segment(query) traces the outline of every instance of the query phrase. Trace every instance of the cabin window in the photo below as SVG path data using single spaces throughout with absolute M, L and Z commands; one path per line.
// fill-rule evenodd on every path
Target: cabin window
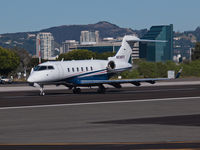
M 67 68 L 68 72 L 70 72 L 70 68 Z
M 74 68 L 72 68 L 73 73 L 74 72 Z
M 77 66 L 77 72 L 79 72 L 79 68 Z
M 40 69 L 39 67 L 38 71 L 47 70 L 47 66 L 40 66 Z
M 86 71 L 88 71 L 88 67 L 86 67 Z
M 84 71 L 83 67 L 81 67 L 81 71 Z
M 55 68 L 52 66 L 48 66 L 48 70 L 53 70 Z
M 90 67 L 91 71 L 93 71 L 93 67 L 92 66 Z

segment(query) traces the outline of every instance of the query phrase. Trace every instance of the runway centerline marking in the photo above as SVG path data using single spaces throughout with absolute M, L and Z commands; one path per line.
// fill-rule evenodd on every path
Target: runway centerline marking
M 149 99 L 133 100 L 127 100 L 115 101 L 99 102 L 95 102 L 81 103 L 77 103 L 63 104 L 59 104 L 43 105 L 38 105 L 26 106 L 22 106 L 6 107 L 1 107 L 0 110 L 18 109 L 22 109 L 35 108 L 39 108 L 52 107 L 56 107 L 71 106 L 75 106 L 92 105 L 108 104 L 112 104 L 127 103 L 131 103 L 148 102 L 165 101 L 183 100 L 189 99 L 191 100 L 200 99 L 200 97 L 180 97 L 176 98 L 165 98 L 153 99 Z

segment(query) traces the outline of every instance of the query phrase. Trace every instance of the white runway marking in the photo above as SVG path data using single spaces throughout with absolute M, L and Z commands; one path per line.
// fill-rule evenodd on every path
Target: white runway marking
M 39 108 L 52 107 L 56 107 L 71 106 L 75 106 L 92 105 L 108 104 L 112 104 L 127 103 L 131 103 L 148 102 L 165 101 L 183 100 L 189 99 L 190 100 L 200 99 L 200 97 L 180 97 L 176 98 L 169 98 L 153 99 L 149 99 L 135 100 L 131 100 L 115 101 L 99 102 L 93 102 L 83 103 L 79 103 L 63 104 L 59 104 L 45 105 L 41 105 L 27 106 L 23 106 L 7 107 L 1 107 L 0 110 L 18 109 L 22 109 L 35 108 Z

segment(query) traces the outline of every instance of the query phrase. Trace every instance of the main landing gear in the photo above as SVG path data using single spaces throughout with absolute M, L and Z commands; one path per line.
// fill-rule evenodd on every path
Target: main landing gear
M 73 93 L 76 94 L 80 94 L 81 93 L 81 89 L 79 88 L 74 87 L 73 89 Z
M 103 85 L 99 85 L 99 87 L 97 91 L 97 92 L 102 94 L 105 93 L 106 89 Z M 43 85 L 39 85 L 40 89 L 40 94 L 38 95 L 43 96 L 45 95 L 44 89 L 44 86 Z M 73 88 L 73 93 L 76 94 L 80 94 L 81 93 L 81 89 L 76 87 Z
M 103 94 L 105 93 L 106 89 L 103 85 L 99 85 L 99 87 L 97 91 L 98 93 Z
M 99 87 L 97 91 L 97 92 L 102 94 L 105 93 L 106 89 L 103 85 L 99 85 Z M 73 93 L 76 94 L 80 94 L 81 93 L 81 89 L 76 87 L 73 88 Z

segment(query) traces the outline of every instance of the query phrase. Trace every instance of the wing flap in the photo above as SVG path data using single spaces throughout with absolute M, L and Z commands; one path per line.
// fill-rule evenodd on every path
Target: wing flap
M 133 79 L 117 80 L 82 80 L 78 81 L 81 83 L 79 84 L 86 85 L 94 85 L 105 84 L 109 84 L 114 86 L 118 88 L 120 88 L 120 84 L 126 83 L 130 83 L 137 86 L 140 86 L 141 82 L 147 82 L 151 84 L 153 84 L 157 81 L 172 80 L 171 78 L 144 78 L 140 79 Z M 177 74 L 175 79 L 179 78 L 182 71 L 182 67 Z
M 81 79 L 80 84 L 88 84 L 86 85 L 91 84 L 112 84 L 117 83 L 121 84 L 126 83 L 130 83 L 135 85 L 138 86 L 140 82 L 147 82 L 153 84 L 155 83 L 155 81 L 167 80 L 171 80 L 168 78 L 146 78 L 142 79 L 134 79 L 118 80 L 82 80 Z

